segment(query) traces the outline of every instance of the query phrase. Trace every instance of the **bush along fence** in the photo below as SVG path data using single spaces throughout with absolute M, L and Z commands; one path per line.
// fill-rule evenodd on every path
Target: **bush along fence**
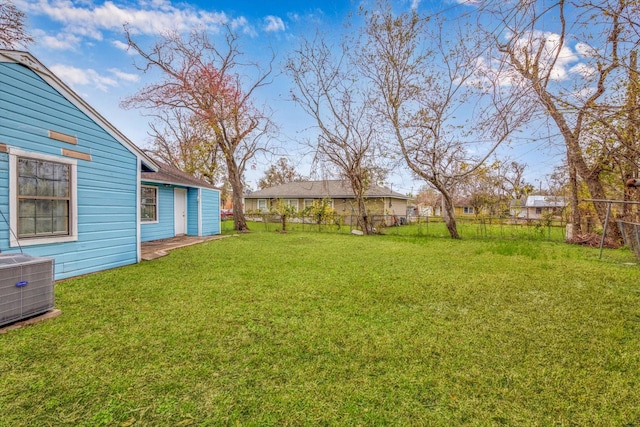
M 502 218 L 483 216 L 455 218 L 461 238 L 504 239 L 511 239 L 520 238 L 563 242 L 566 238 L 566 223 L 560 219 L 552 218 L 535 219 L 515 218 Z M 335 214 L 323 217 L 296 214 L 283 217 L 277 214 L 247 214 L 250 229 L 278 232 L 293 232 L 297 231 L 314 232 L 324 232 L 349 234 L 354 230 L 359 230 L 357 215 L 341 215 Z M 449 237 L 447 229 L 441 217 L 437 216 L 411 216 L 383 215 L 369 215 L 376 234 L 383 235 Z M 223 231 L 231 231 L 233 227 L 233 221 L 224 221 L 223 226 Z

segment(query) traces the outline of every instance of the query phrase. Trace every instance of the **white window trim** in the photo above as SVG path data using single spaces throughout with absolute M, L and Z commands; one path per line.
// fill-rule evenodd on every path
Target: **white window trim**
M 140 209 L 140 213 L 139 220 L 142 225 L 152 224 L 156 224 L 160 222 L 159 218 L 159 214 L 160 194 L 159 187 L 154 185 L 146 185 L 142 184 L 141 186 L 140 184 L 141 189 L 144 187 L 154 188 L 156 192 L 156 220 L 152 221 L 144 221 L 141 217 L 142 209 L 141 207 L 142 191 L 140 191 L 140 197 L 139 201 Z
M 299 210 L 299 199 L 295 198 L 297 199 L 284 199 L 284 202 L 286 206 L 292 206 L 297 210 L 295 211 Z
M 314 205 L 315 199 L 304 199 L 304 208 L 312 207 Z
M 39 245 L 57 243 L 70 242 L 78 240 L 78 226 L 77 205 L 78 201 L 77 194 L 77 160 L 69 158 L 21 150 L 13 147 L 9 147 L 9 167 L 10 171 L 9 178 L 10 225 L 13 232 L 10 232 L 10 247 Z M 35 237 L 18 239 L 17 234 L 18 226 L 18 158 L 20 157 L 65 164 L 70 165 L 70 183 L 71 189 L 70 212 L 70 234 L 66 236 L 46 237 Z
M 258 211 L 263 212 L 267 212 L 268 210 L 268 200 L 266 199 L 257 199 L 257 203 L 256 207 Z M 266 207 L 262 208 L 260 206 L 260 202 L 263 201 L 265 206 Z

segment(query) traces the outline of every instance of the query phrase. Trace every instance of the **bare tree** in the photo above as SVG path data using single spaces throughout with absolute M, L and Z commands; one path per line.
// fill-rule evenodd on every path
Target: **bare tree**
M 358 223 L 363 233 L 370 234 L 373 230 L 372 224 L 367 212 L 366 195 L 368 189 L 384 172 L 381 166 L 382 157 L 379 148 L 379 131 L 373 116 L 371 95 L 355 73 L 356 68 L 347 53 L 348 48 L 345 44 L 333 49 L 320 34 L 316 34 L 315 39 L 302 41 L 301 45 L 289 58 L 286 64 L 286 71 L 295 83 L 293 98 L 316 123 L 319 131 L 316 148 L 316 160 L 325 161 L 336 167 L 340 175 L 348 181 L 354 194 Z
M 602 180 L 610 166 L 612 153 L 606 145 L 598 143 L 611 138 L 596 136 L 604 132 L 622 139 L 620 120 L 611 120 L 613 114 L 626 115 L 637 108 L 637 104 L 625 112 L 624 98 L 620 93 L 626 86 L 619 83 L 626 80 L 625 59 L 637 46 L 639 41 L 637 34 L 638 3 L 624 0 L 571 2 L 560 0 L 552 2 L 541 1 L 508 3 L 487 2 L 484 10 L 490 12 L 494 25 L 488 30 L 487 38 L 493 37 L 501 55 L 496 60 L 509 66 L 514 76 L 529 88 L 530 96 L 521 98 L 521 102 L 535 105 L 553 121 L 560 133 L 566 148 L 575 226 L 580 232 L 580 218 L 575 216 L 578 212 L 578 177 L 584 181 L 591 199 L 607 199 L 607 192 Z M 606 204 L 597 203 L 593 205 L 601 224 L 606 222 Z M 610 239 L 619 240 L 619 229 L 611 222 L 607 228 Z M 551 31 L 540 27 L 544 22 L 556 24 Z M 577 62 L 569 71 L 567 66 L 570 61 Z M 501 22 L 497 31 L 495 26 L 496 22 Z M 623 179 L 618 186 L 623 189 Z
M 0 0 L 0 48 L 5 48 L 14 49 L 23 46 L 27 46 L 35 40 L 27 33 L 25 27 L 25 15 L 22 11 L 18 10 L 12 2 L 7 0 Z
M 146 151 L 166 163 L 195 177 L 214 185 L 223 186 L 226 173 L 226 167 L 223 156 L 209 126 L 196 118 L 188 111 L 177 109 L 173 109 L 169 111 L 160 111 L 155 115 L 156 119 L 150 123 L 152 142 L 152 148 Z
M 504 194 L 508 196 L 512 199 L 520 199 L 533 191 L 533 186 L 524 180 L 524 173 L 527 166 L 526 164 L 515 162 L 517 161 L 501 161 L 496 164 L 497 171 L 496 175 L 496 183 L 500 188 Z
M 438 202 L 440 198 L 438 192 L 429 185 L 427 183 L 419 189 L 415 199 L 416 204 L 421 207 L 422 211 L 416 212 L 420 215 L 423 215 L 423 212 L 429 215 L 434 215 L 437 210 Z
M 400 155 L 414 174 L 423 179 L 441 193 L 443 202 L 443 216 L 451 237 L 459 238 L 455 219 L 453 194 L 457 186 L 472 175 L 494 152 L 498 145 L 505 141 L 517 124 L 513 122 L 510 111 L 513 107 L 510 98 L 503 98 L 500 86 L 493 80 L 481 75 L 480 39 L 463 30 L 445 35 L 443 23 L 421 17 L 414 11 L 394 15 L 388 5 L 381 3 L 375 12 L 362 11 L 367 23 L 360 53 L 360 67 L 376 89 L 381 122 L 388 128 Z M 461 109 L 473 107 L 466 118 Z
M 268 83 L 272 70 L 273 56 L 266 69 L 256 64 L 240 62 L 242 54 L 239 48 L 237 34 L 227 27 L 223 43 L 215 46 L 204 31 L 192 31 L 186 39 L 174 32 L 166 33 L 148 50 L 143 49 L 132 39 L 130 31 L 124 27 L 129 47 L 140 55 L 142 62 L 138 67 L 142 72 L 154 69 L 160 71 L 163 77 L 159 82 L 148 85 L 122 103 L 126 107 L 139 107 L 155 111 L 169 111 L 175 109 L 188 111 L 194 119 L 210 129 L 213 140 L 224 157 L 229 181 L 233 192 L 232 197 L 234 209 L 234 229 L 241 231 L 248 229 L 242 207 L 243 191 L 243 176 L 247 163 L 261 150 L 265 149 L 264 140 L 274 125 L 264 109 L 258 109 L 253 102 L 257 90 Z
M 303 181 L 303 176 L 297 172 L 295 168 L 285 157 L 281 157 L 265 171 L 264 176 L 258 181 L 258 188 L 262 189 L 291 182 L 299 181 Z

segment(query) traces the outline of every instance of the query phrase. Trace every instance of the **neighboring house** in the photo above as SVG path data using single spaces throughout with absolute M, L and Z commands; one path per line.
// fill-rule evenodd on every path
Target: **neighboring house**
M 525 198 L 512 200 L 510 208 L 510 213 L 514 218 L 537 219 L 541 219 L 546 215 L 551 214 L 554 216 L 561 216 L 567 206 L 567 203 L 564 197 L 556 196 L 530 195 Z
M 469 199 L 463 198 L 454 198 L 454 217 L 475 217 L 478 213 L 474 207 L 470 203 Z M 443 212 L 443 198 L 440 194 L 437 198 L 436 203 L 433 210 L 433 216 L 441 217 Z
M 315 203 L 324 200 L 329 200 L 332 208 L 338 215 L 352 215 L 356 213 L 354 193 L 347 181 L 338 180 L 324 180 L 320 181 L 306 181 L 292 182 L 253 192 L 245 196 L 245 213 L 258 212 L 268 212 L 277 199 L 281 199 L 287 204 L 295 207 L 298 212 L 301 212 Z M 373 185 L 366 191 L 366 202 L 369 215 L 394 215 L 400 218 L 406 218 L 408 197 L 384 187 Z
M 9 253 L 23 252 L 30 255 L 54 257 L 56 280 L 139 262 L 141 258 L 141 242 L 181 234 L 206 235 L 219 233 L 219 192 L 205 184 L 167 173 L 167 169 L 146 155 L 28 52 L 0 50 L 0 214 L 0 252 Z

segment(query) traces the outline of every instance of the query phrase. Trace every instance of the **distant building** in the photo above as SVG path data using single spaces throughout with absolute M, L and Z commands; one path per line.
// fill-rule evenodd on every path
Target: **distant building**
M 525 198 L 512 200 L 510 208 L 510 215 L 516 218 L 533 219 L 540 219 L 549 214 L 550 213 L 554 216 L 561 216 L 567 206 L 567 203 L 564 197 L 560 196 L 529 195 Z
M 350 185 L 346 181 L 338 180 L 324 180 L 320 181 L 306 181 L 292 182 L 264 189 L 245 195 L 245 213 L 258 212 L 267 213 L 277 200 L 282 200 L 288 205 L 294 206 L 297 212 L 302 212 L 316 202 L 328 199 L 331 206 L 338 215 L 351 215 L 356 213 L 355 197 Z M 371 185 L 366 192 L 366 203 L 369 215 L 384 215 L 397 216 L 398 220 L 406 216 L 409 197 L 393 191 L 387 188 L 375 185 Z

